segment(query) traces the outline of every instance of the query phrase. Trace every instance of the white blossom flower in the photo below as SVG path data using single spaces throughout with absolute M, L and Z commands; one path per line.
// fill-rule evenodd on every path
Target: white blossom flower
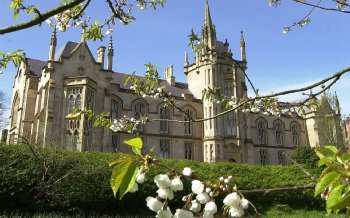
M 157 216 L 155 217 L 162 218 L 172 218 L 172 214 L 170 210 L 169 211 L 169 207 L 167 210 L 162 210 L 158 211 Z
M 207 212 L 209 211 L 204 211 L 203 216 L 203 218 L 214 218 L 214 214 Z
M 190 210 L 194 212 L 199 212 L 201 209 L 201 205 L 197 200 L 193 200 L 192 202 L 191 200 L 191 205 Z
M 249 201 L 246 199 L 242 199 L 240 203 L 240 204 L 243 209 L 247 209 L 249 206 Z
M 224 177 L 220 177 L 219 179 L 222 183 L 224 181 Z
M 229 206 L 232 207 L 238 206 L 240 202 L 240 196 L 235 192 L 228 194 L 223 201 L 224 204 Z
M 113 29 L 109 28 L 108 28 L 105 33 L 106 35 L 110 35 L 113 31 Z
M 204 190 L 204 185 L 201 181 L 197 180 L 193 180 L 192 182 L 192 186 L 191 188 L 193 193 L 198 194 L 202 193 Z
M 174 213 L 174 218 L 194 218 L 194 216 L 192 212 L 187 210 L 181 209 L 177 209 L 175 215 Z
M 204 208 L 204 212 L 205 211 L 209 213 L 214 214 L 217 212 L 217 204 L 216 206 L 215 202 L 212 201 L 207 203 L 206 204 Z
M 148 208 L 155 212 L 156 212 L 160 211 L 163 207 L 164 206 L 163 203 L 156 199 L 157 198 L 152 197 L 148 197 L 146 198 L 147 206 Z
M 160 174 L 156 176 L 155 175 L 154 181 L 159 188 L 161 187 L 166 188 L 166 187 L 170 187 L 171 183 L 171 181 L 168 176 L 167 174 Z
M 110 128 L 113 132 L 117 132 L 121 130 L 119 126 L 113 124 L 113 125 L 110 126 Z
M 136 177 L 136 182 L 140 184 L 144 183 L 145 179 L 145 174 L 140 172 L 141 171 L 139 171 Z
M 182 191 L 183 189 L 183 184 L 179 177 L 172 179 L 171 182 L 171 186 L 170 186 L 173 191 Z
M 172 200 L 174 197 L 173 191 L 168 188 L 164 187 L 160 187 L 157 191 L 159 197 L 163 199 L 167 199 Z
M 244 210 L 240 207 L 231 207 L 229 211 L 231 217 L 240 217 L 244 215 Z
M 47 19 L 46 22 L 50 27 L 53 27 L 54 25 L 53 21 L 51 19 Z
M 191 176 L 192 174 L 192 169 L 188 167 L 185 167 L 182 172 L 183 175 L 187 176 Z
M 208 186 L 205 190 L 205 192 L 210 193 L 211 192 L 211 188 L 209 187 Z
M 224 183 L 227 184 L 229 183 L 229 181 L 226 177 L 226 179 L 224 179 Z
M 291 28 L 287 26 L 283 26 L 283 32 L 282 30 L 283 34 L 286 34 L 291 31 Z
M 84 21 L 80 21 L 80 20 L 76 22 L 75 25 L 76 26 L 82 26 L 84 23 Z
M 230 174 L 230 176 L 228 176 L 228 179 L 231 180 L 233 178 Z
M 210 195 L 209 197 L 208 193 L 204 192 L 201 193 L 196 196 L 196 198 L 201 204 L 205 204 L 206 203 L 210 200 Z
M 138 192 L 138 184 L 135 182 L 133 186 L 129 192 L 132 193 L 136 192 L 137 190 Z

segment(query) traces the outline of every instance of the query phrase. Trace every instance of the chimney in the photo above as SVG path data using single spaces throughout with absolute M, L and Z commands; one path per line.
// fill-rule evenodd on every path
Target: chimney
M 97 62 L 102 64 L 102 68 L 104 68 L 105 51 L 106 48 L 104 46 L 100 46 L 97 50 Z
M 164 77 L 167 82 L 172 86 L 175 86 L 175 77 L 173 75 L 173 65 L 171 65 L 165 68 L 165 72 Z

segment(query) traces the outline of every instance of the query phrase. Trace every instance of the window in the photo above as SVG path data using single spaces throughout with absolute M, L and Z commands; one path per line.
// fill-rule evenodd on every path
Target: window
M 224 93 L 223 93 L 224 95 L 229 97 L 233 96 L 233 81 L 231 80 L 225 80 L 224 83 Z
M 211 80 L 210 69 L 207 70 L 208 74 L 208 84 L 212 83 L 211 82 Z
M 208 118 L 208 114 L 207 107 L 205 107 L 205 113 L 204 111 L 205 115 L 204 113 L 204 118 Z M 208 121 L 204 121 L 205 123 L 205 128 L 208 129 Z
M 278 160 L 278 164 L 283 166 L 286 165 L 286 160 L 285 151 L 281 150 L 278 150 L 277 152 Z
M 292 135 L 292 139 L 293 145 L 298 146 L 300 145 L 300 128 L 299 124 L 294 123 L 294 125 L 293 123 L 291 127 Z
M 214 157 L 213 158 L 214 155 L 213 144 L 210 144 L 210 162 L 212 162 Z
M 85 151 L 90 150 L 91 150 L 92 146 L 92 144 L 93 138 L 92 140 L 93 134 L 92 135 L 93 127 L 93 120 L 89 120 L 88 116 L 86 113 L 84 116 L 84 122 L 83 137 L 83 141 L 84 149 Z M 85 108 L 89 110 L 93 110 L 94 106 L 94 91 L 88 88 L 86 89 L 85 102 Z M 77 98 L 76 102 L 78 103 L 77 107 L 80 108 L 81 106 L 81 101 L 80 94 Z
M 82 97 L 81 99 L 82 88 L 72 88 L 67 90 L 68 95 L 67 102 L 67 114 L 68 114 L 72 113 L 74 109 L 81 110 Z
M 191 110 L 188 109 L 186 110 L 185 111 L 184 121 L 186 121 L 184 124 L 185 131 L 185 135 L 192 135 L 192 126 L 193 128 L 192 124 L 193 126 L 191 119 L 190 121 L 190 117 L 193 118 L 193 114 Z
M 221 158 L 221 145 L 220 144 L 216 144 L 216 160 L 220 160 Z
M 266 136 L 267 124 L 266 120 L 262 119 L 259 119 L 257 122 L 257 126 L 258 140 L 258 144 L 266 144 Z
M 169 108 L 165 106 L 160 108 L 160 133 L 169 133 L 169 124 L 167 119 L 169 119 Z
M 234 112 L 228 112 L 230 113 L 226 114 L 226 130 L 227 135 L 236 135 L 236 130 L 237 132 L 236 125 L 235 116 Z
M 159 156 L 162 158 L 170 158 L 170 140 L 160 140 L 160 145 Z
M 193 142 L 185 142 L 185 159 L 187 159 L 192 160 L 193 158 Z
M 114 99 L 112 99 L 111 102 L 111 109 L 110 114 L 112 122 L 113 121 L 119 117 L 119 102 Z
M 19 104 L 20 100 L 18 94 L 19 93 L 16 93 L 13 101 L 12 108 L 11 126 L 11 127 L 15 127 L 17 123 L 18 116 Z
M 268 156 L 267 149 L 260 149 L 260 161 L 261 165 L 265 165 L 268 164 Z
M 278 120 L 275 122 L 274 129 L 275 127 L 275 132 L 276 144 L 279 145 L 283 145 L 283 139 L 284 127 L 284 123 L 283 125 L 282 121 Z
M 119 148 L 119 138 L 117 133 L 113 132 L 112 135 L 112 152 L 117 152 Z
M 138 120 L 140 119 L 142 115 L 145 115 L 146 108 L 144 104 L 139 102 L 134 105 L 134 117 L 137 121 Z M 143 130 L 144 132 L 144 124 L 138 124 L 138 131 L 142 132 Z
M 218 119 L 219 119 L 217 116 L 215 119 L 214 117 L 215 125 L 216 130 L 218 130 Z M 216 106 L 214 112 L 214 116 L 216 116 L 218 114 L 218 110 Z
M 212 116 L 212 108 L 210 105 L 209 110 L 209 118 L 213 117 Z M 210 119 L 209 122 L 209 128 L 212 129 L 212 125 L 213 119 Z

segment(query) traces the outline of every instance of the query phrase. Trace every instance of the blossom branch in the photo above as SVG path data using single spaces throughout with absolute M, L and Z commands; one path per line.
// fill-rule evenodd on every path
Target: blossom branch
M 332 8 L 320 6 L 319 3 L 315 4 L 310 3 L 305 1 L 297 0 L 293 0 L 294 2 L 306 5 L 313 7 L 313 9 L 316 8 L 329 11 L 333 11 L 345 13 L 350 13 L 350 11 L 346 10 L 340 10 L 336 8 Z M 340 4 L 342 4 L 338 1 L 335 1 Z

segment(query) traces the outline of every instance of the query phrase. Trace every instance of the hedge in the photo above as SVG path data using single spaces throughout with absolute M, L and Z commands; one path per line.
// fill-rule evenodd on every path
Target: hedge
M 153 181 L 153 176 L 164 171 L 157 168 L 152 168 L 146 183 L 141 185 L 140 190 L 133 194 L 127 194 L 121 202 L 114 198 L 109 183 L 111 170 L 108 166 L 109 162 L 117 157 L 117 154 L 96 152 L 78 152 L 55 149 L 44 149 L 22 145 L 0 145 L 0 210 L 40 211 L 77 212 L 87 213 L 92 212 L 127 214 L 152 214 L 146 207 L 145 200 L 148 195 L 155 195 L 156 187 Z M 185 160 L 161 160 L 167 165 L 180 170 L 187 166 L 192 168 L 198 177 L 204 180 L 215 180 L 222 176 L 232 175 L 239 189 L 262 189 L 289 186 L 304 185 L 310 183 L 310 179 L 303 174 L 296 166 L 264 166 L 234 163 L 202 163 Z M 288 191 L 281 193 L 274 193 L 254 195 L 253 194 L 246 196 L 263 212 L 278 204 L 286 204 L 295 209 L 324 209 L 321 199 L 313 197 L 313 189 L 303 191 Z M 176 200 L 172 204 L 177 207 L 182 207 L 181 194 L 176 194 Z M 184 194 L 190 192 L 190 184 L 186 181 Z M 318 170 L 309 170 L 317 174 Z

